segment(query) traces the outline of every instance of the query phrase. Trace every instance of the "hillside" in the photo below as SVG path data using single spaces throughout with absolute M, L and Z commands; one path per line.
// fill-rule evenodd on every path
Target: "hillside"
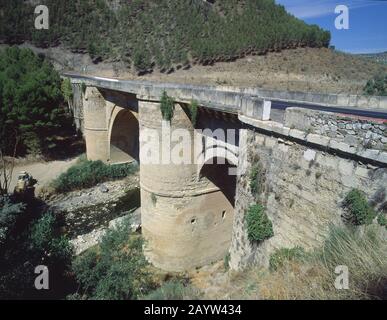
M 366 58 L 380 63 L 387 64 L 387 52 L 382 52 L 382 53 L 364 54 L 360 54 L 358 55 Z
M 279 52 L 273 52 L 260 56 L 250 56 L 231 63 L 220 62 L 212 66 L 195 66 L 188 70 L 179 70 L 171 74 L 164 74 L 157 72 L 141 77 L 149 80 L 184 83 L 224 85 L 254 87 L 290 91 L 298 91 L 324 93 L 340 93 L 363 94 L 363 90 L 368 80 L 378 75 L 387 74 L 387 66 L 358 56 L 335 51 L 325 48 L 299 48 L 283 50 Z M 141 78 L 122 74 L 123 78 Z M 105 76 L 115 76 L 110 72 L 106 72 Z
M 34 10 L 32 3 L 36 1 L 10 0 L 2 0 L 0 27 L 0 38 L 4 44 L 18 44 L 28 41 L 38 47 L 54 47 L 60 44 L 75 52 L 88 53 L 96 64 L 102 61 L 122 61 L 126 67 L 134 69 L 139 73 L 146 73 L 153 70 L 169 73 L 180 68 L 187 69 L 191 64 L 209 65 L 221 61 L 230 61 L 251 54 L 264 54 L 270 51 L 301 47 L 327 47 L 330 41 L 330 33 L 314 25 L 310 26 L 288 14 L 283 7 L 275 4 L 274 0 L 231 0 L 213 1 L 191 0 L 89 0 L 75 1 L 45 0 L 38 3 L 47 5 L 50 10 L 50 30 L 35 30 L 31 16 Z

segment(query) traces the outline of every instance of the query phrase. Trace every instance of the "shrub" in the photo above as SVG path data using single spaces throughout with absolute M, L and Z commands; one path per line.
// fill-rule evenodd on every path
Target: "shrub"
M 24 212 L 25 205 L 21 203 L 13 203 L 8 196 L 0 196 L 0 247 L 5 242 L 9 232 L 13 229 L 18 217 Z
M 66 237 L 58 235 L 58 226 L 56 217 L 50 212 L 41 212 L 41 206 L 35 206 L 29 203 L 29 206 L 24 207 L 19 214 L 14 232 L 10 233 L 3 246 L 0 250 L 0 299 L 59 299 L 66 296 L 69 282 L 68 275 L 69 268 L 71 264 L 72 252 L 72 248 Z M 34 281 L 36 277 L 34 270 L 37 265 L 44 265 L 48 268 L 50 276 L 50 290 L 36 290 L 34 286 Z
M 299 247 L 295 247 L 290 249 L 288 248 L 282 248 L 275 251 L 270 257 L 270 269 L 274 271 L 278 269 L 283 266 L 283 265 L 289 261 L 298 260 L 302 259 L 305 255 L 305 252 L 303 248 Z
M 193 126 L 195 127 L 197 123 L 198 111 L 198 105 L 197 101 L 193 100 L 190 105 L 189 107 L 190 119 Z
M 162 118 L 167 121 L 171 121 L 172 117 L 173 119 L 174 109 L 174 101 L 171 97 L 170 98 L 164 90 L 160 101 L 160 105 L 162 116 Z
M 172 280 L 165 283 L 160 287 L 144 297 L 144 300 L 195 300 L 199 299 L 199 291 L 191 286 L 189 285 L 185 285 L 180 281 L 176 280 Z
M 359 225 L 368 224 L 372 223 L 372 220 L 376 217 L 376 213 L 368 202 L 363 192 L 356 189 L 352 189 L 346 196 L 343 203 L 343 206 L 346 211 L 344 218 L 348 224 Z
M 386 96 L 387 94 L 387 74 L 385 75 L 378 75 L 373 78 L 374 79 L 369 80 L 363 89 L 363 92 L 367 95 Z
M 34 250 L 38 250 L 46 254 L 52 258 L 64 259 L 69 260 L 72 255 L 72 248 L 65 236 L 57 236 L 55 230 L 59 229 L 57 218 L 51 212 L 47 212 L 32 226 L 30 234 L 30 247 Z
M 130 224 L 128 218 L 115 229 L 109 230 L 103 238 L 98 251 L 89 251 L 76 259 L 73 264 L 73 269 L 80 286 L 80 290 L 84 296 L 90 299 L 113 299 L 118 300 L 135 299 L 148 293 L 155 287 L 148 269 L 148 264 L 142 252 L 143 241 L 141 237 L 130 234 Z
M 379 225 L 384 226 L 387 230 L 387 221 L 386 214 L 382 213 L 380 213 L 377 220 L 379 224 Z
M 102 161 L 93 161 L 81 160 L 66 171 L 53 181 L 52 186 L 56 192 L 66 192 L 92 187 L 102 182 L 123 178 L 133 173 L 138 169 L 137 165 L 131 164 L 109 165 L 104 164 Z
M 246 217 L 248 237 L 250 241 L 254 241 L 259 242 L 264 240 L 273 236 L 274 234 L 271 221 L 268 218 L 264 211 L 264 207 L 259 204 L 255 204 L 250 207 L 247 213 Z
M 71 82 L 69 78 L 66 78 L 62 80 L 61 87 L 61 91 L 63 96 L 66 101 L 70 104 L 70 102 L 73 97 L 73 92 Z
M 265 172 L 263 167 L 260 161 L 258 161 L 252 166 L 250 174 L 250 186 L 252 194 L 256 197 L 260 195 L 263 191 L 264 190 L 265 176 Z

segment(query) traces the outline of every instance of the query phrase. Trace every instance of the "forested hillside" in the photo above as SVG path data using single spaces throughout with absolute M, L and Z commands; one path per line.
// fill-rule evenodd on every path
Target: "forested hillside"
M 274 0 L 227 0 L 206 2 L 201 0 L 76 0 L 72 1 L 52 0 L 43 0 L 38 3 L 47 5 L 50 10 L 50 30 L 34 30 L 34 8 L 31 1 L 15 0 L 1 0 L 0 38 L 3 42 L 14 44 L 29 41 L 40 47 L 48 47 L 62 44 L 77 52 L 89 53 L 96 63 L 101 60 L 124 61 L 128 67 L 135 67 L 138 72 L 148 72 L 156 67 L 165 73 L 177 68 L 183 68 L 195 63 L 207 65 L 217 61 L 229 61 L 248 54 L 261 54 L 271 51 L 305 46 L 312 47 L 327 47 L 330 41 L 330 33 L 314 25 L 310 26 L 288 14 L 283 7 L 275 4 Z

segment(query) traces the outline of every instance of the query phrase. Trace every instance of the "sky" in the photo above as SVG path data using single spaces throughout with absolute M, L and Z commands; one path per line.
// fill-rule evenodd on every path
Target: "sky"
M 383 52 L 387 51 L 387 0 L 289 0 L 275 0 L 277 3 L 285 6 L 286 10 L 309 24 L 316 24 L 325 29 L 331 31 L 332 37 L 331 45 L 334 45 L 339 50 L 352 53 L 368 53 Z M 349 30 L 337 30 L 335 27 L 336 16 L 340 15 L 335 13 L 335 8 L 339 5 L 346 5 L 349 9 Z

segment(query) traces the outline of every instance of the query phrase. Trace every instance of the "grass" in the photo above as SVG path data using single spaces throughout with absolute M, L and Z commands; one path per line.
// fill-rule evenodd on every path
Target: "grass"
M 161 286 L 143 298 L 145 300 L 199 300 L 200 293 L 197 289 L 193 287 L 188 284 L 184 284 L 181 280 L 172 280 L 167 282 L 166 282 Z
M 282 248 L 278 250 L 273 254 L 271 255 L 269 265 L 270 265 L 270 269 L 274 271 L 279 269 L 279 268 L 283 266 L 290 261 L 299 260 L 305 255 L 305 252 L 303 248 L 299 247 L 296 247 L 292 248 Z
M 330 232 L 322 247 L 313 251 L 286 261 L 274 271 L 252 268 L 242 274 L 236 274 L 234 282 L 239 284 L 239 292 L 235 289 L 239 298 L 248 299 L 288 299 L 292 300 L 305 299 L 387 299 L 387 293 L 385 289 L 387 284 L 387 247 L 385 229 L 377 225 L 368 225 L 356 229 L 349 227 L 331 227 Z M 334 283 L 337 276 L 334 271 L 337 266 L 347 266 L 349 271 L 349 290 L 339 290 L 335 288 Z
M 54 180 L 51 185 L 55 192 L 68 192 L 92 187 L 100 183 L 111 180 L 121 179 L 137 171 L 138 169 L 137 165 L 131 164 L 109 165 L 104 164 L 102 161 L 88 161 L 85 157 L 81 157 L 78 162 L 71 167 L 64 173 Z

